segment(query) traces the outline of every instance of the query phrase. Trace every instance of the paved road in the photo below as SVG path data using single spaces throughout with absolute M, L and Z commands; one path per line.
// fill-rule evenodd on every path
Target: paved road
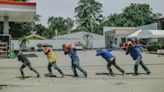
M 35 78 L 35 74 L 28 69 L 25 69 L 26 75 L 30 77 L 22 81 L 19 77 L 20 77 L 20 75 L 19 68 L 21 64 L 15 59 L 6 59 L 0 60 L 0 92 L 164 92 L 164 56 L 160 57 L 156 55 L 152 54 L 143 53 L 144 58 L 143 59 L 144 61 L 150 69 L 152 73 L 151 75 L 145 75 L 144 72 L 140 66 L 139 69 L 140 75 L 138 76 L 132 76 L 133 70 L 133 60 L 122 51 L 113 51 L 112 53 L 116 56 L 117 60 L 117 63 L 125 70 L 127 74 L 123 76 L 113 67 L 114 73 L 116 73 L 116 76 L 114 77 L 109 76 L 106 67 L 106 63 L 102 58 L 98 57 L 95 56 L 95 51 L 80 51 L 78 53 L 80 57 L 81 61 L 81 65 L 88 73 L 88 78 L 83 78 L 83 75 L 79 72 L 81 78 L 77 78 L 70 76 L 73 74 L 71 70 L 71 65 L 70 60 L 68 56 L 64 56 L 63 52 L 56 52 L 58 59 L 57 63 L 59 67 L 61 67 L 65 74 L 66 74 L 65 78 L 60 78 L 60 74 L 55 70 L 52 72 L 57 75 L 58 78 L 52 78 L 44 77 L 44 75 L 42 75 L 47 73 L 47 61 L 46 56 L 42 53 L 44 52 L 36 53 L 39 57 L 37 58 L 30 58 L 32 65 L 42 74 L 40 78 Z

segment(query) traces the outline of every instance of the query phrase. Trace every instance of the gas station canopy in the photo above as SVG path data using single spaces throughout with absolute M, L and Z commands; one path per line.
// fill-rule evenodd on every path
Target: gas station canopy
M 28 22 L 32 21 L 36 12 L 36 3 L 30 2 L 15 1 L 1 0 L 0 1 L 0 21 L 5 21 L 4 18 L 6 16 L 8 17 L 8 21 L 13 22 Z

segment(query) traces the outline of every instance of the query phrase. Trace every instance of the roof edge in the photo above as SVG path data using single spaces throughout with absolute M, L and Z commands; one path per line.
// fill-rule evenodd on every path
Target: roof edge
M 0 1 L 0 5 L 1 4 L 14 5 L 23 5 L 36 6 L 36 3 L 34 2 L 29 2 L 17 1 Z

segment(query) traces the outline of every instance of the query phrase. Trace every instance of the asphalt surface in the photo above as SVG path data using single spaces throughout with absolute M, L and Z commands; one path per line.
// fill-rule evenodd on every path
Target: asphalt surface
M 80 64 L 88 73 L 88 78 L 84 78 L 82 73 L 79 70 L 78 73 L 81 76 L 78 78 L 73 76 L 72 77 L 73 73 L 71 69 L 71 64 L 70 59 L 67 55 L 66 57 L 63 52 L 56 52 L 57 58 L 57 65 L 63 70 L 66 75 L 63 79 L 61 76 L 56 70 L 52 69 L 53 70 L 53 74 L 57 76 L 58 77 L 46 77 L 43 75 L 48 73 L 47 68 L 47 59 L 43 52 L 33 52 L 31 53 L 35 53 L 38 57 L 29 58 L 31 62 L 33 67 L 37 70 L 38 70 L 42 77 L 38 78 L 37 79 L 35 74 L 27 68 L 24 70 L 25 74 L 28 77 L 24 80 L 20 79 L 20 75 L 19 68 L 22 64 L 16 60 L 18 59 L 1 59 L 0 62 L 0 92 L 164 92 L 164 56 L 160 57 L 154 54 L 149 54 L 145 52 L 141 54 L 143 54 L 143 59 L 144 63 L 148 66 L 152 73 L 149 75 L 145 75 L 145 73 L 141 67 L 139 67 L 139 71 L 140 75 L 136 76 L 133 76 L 133 71 L 134 73 L 133 66 L 134 62 L 129 55 L 125 55 L 125 52 L 121 51 L 114 51 L 112 52 L 115 57 L 116 55 L 116 61 L 120 67 L 124 69 L 126 73 L 125 75 L 121 75 L 121 73 L 113 67 L 112 68 L 115 74 L 115 77 L 110 76 L 108 71 L 106 67 L 106 62 L 100 57 L 96 57 L 95 55 L 95 51 L 79 51 L 78 54 L 80 58 Z

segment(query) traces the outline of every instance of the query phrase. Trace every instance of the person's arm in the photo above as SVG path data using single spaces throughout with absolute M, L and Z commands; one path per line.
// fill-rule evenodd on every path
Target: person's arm
M 129 48 L 127 48 L 126 50 L 126 54 L 127 56 L 130 52 Z
M 140 44 L 137 44 L 132 47 L 136 48 L 143 48 L 144 46 Z
M 68 51 L 64 51 L 64 54 L 67 55 L 68 53 Z
M 128 49 L 126 48 L 121 48 L 125 51 Z
M 103 53 L 96 53 L 96 56 L 99 56 Z
M 114 49 L 109 48 L 111 49 L 105 49 L 110 52 Z
M 44 48 L 44 52 L 46 56 L 50 51 L 50 48 Z
M 68 54 L 68 50 L 64 48 L 63 47 L 64 54 L 67 55 Z

